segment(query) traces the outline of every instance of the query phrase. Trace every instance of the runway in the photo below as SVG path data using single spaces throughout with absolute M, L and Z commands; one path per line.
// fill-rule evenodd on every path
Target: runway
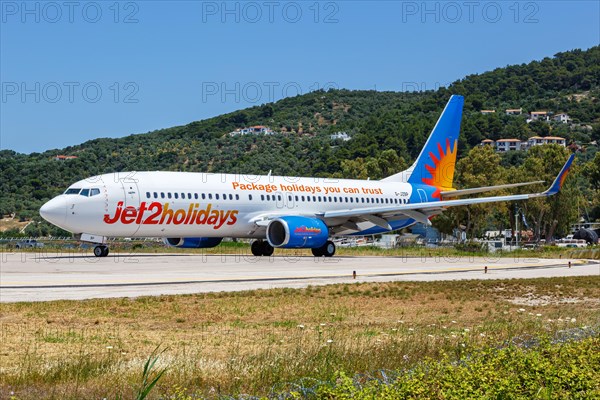
M 488 258 L 398 257 L 343 257 L 325 258 L 282 256 L 263 258 L 241 255 L 143 254 L 113 254 L 103 259 L 75 254 L 24 253 L 1 253 L 0 278 L 0 302 L 67 300 L 116 297 L 133 297 L 153 295 L 247 290 L 289 287 L 293 288 L 338 283 L 397 281 L 423 281 L 469 279 L 497 279 L 600 275 L 600 264 L 583 260 Z

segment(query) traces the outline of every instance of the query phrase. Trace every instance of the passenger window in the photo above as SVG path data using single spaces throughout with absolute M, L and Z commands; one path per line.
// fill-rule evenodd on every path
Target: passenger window
M 313 196 L 312 198 L 314 203 L 315 202 L 318 200 L 316 200 L 316 196 Z
M 337 197 L 334 196 L 333 199 L 334 202 L 337 202 Z
M 156 199 L 158 198 L 158 193 L 157 192 L 153 192 L 153 196 L 155 200 Z M 93 188 L 92 191 L 93 193 Z
M 219 200 L 219 194 L 215 194 L 215 199 L 218 200 Z
M 171 192 L 169 192 L 168 191 L 167 196 L 170 200 L 172 197 L 172 196 Z
M 210 192 L 208 195 L 208 199 L 211 200 L 212 200 L 212 195 Z
M 194 193 L 194 199 L 198 200 L 199 196 L 198 197 L 198 193 Z
M 299 200 L 299 196 L 296 195 L 295 197 L 295 201 L 298 202 Z
M 163 192 L 161 192 L 161 198 L 164 199 L 165 197 L 165 193 Z
M 188 199 L 191 199 L 192 198 L 191 193 L 188 193 Z
M 328 198 L 329 203 L 330 202 L 332 202 L 332 198 L 330 195 Z
M 87 189 L 82 189 L 80 193 L 81 196 L 88 197 L 89 195 L 89 191 L 91 190 Z
M 177 192 L 175 193 L 174 194 L 175 199 L 178 199 L 178 193 Z
M 292 197 L 290 194 L 288 197 L 288 201 L 292 202 L 290 201 L 292 201 Z
M 236 200 L 239 200 L 239 194 L 236 194 L 235 197 Z
M 322 201 L 321 196 L 318 196 L 318 201 L 321 202 Z
M 305 199 L 305 196 L 301 196 L 301 199 L 304 203 Z
M 206 198 L 206 194 L 204 193 L 201 194 L 202 200 L 205 200 Z
M 146 198 L 150 198 L 151 197 L 150 192 L 146 192 Z
M 100 189 L 96 188 L 92 188 L 91 190 L 91 194 L 89 195 L 94 196 L 100 194 Z
M 248 197 L 251 202 L 252 200 L 252 196 L 250 193 Z
M 264 201 L 265 199 L 264 195 L 261 194 L 261 201 Z
M 233 200 L 233 195 L 231 194 L 229 194 L 229 200 Z

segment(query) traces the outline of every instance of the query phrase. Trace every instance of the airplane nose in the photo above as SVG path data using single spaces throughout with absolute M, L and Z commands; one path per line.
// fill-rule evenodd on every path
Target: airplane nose
M 62 196 L 58 196 L 45 203 L 40 209 L 39 212 L 42 217 L 49 222 L 55 225 L 64 226 L 66 220 L 67 208 L 66 200 Z

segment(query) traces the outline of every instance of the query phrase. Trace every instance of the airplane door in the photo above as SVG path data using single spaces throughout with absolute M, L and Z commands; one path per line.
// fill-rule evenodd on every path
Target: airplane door
M 419 194 L 420 202 L 423 203 L 424 203 L 428 201 L 426 192 L 422 189 L 417 189 L 417 193 Z
M 133 207 L 137 210 L 139 210 L 140 204 L 140 196 L 138 187 L 137 180 L 132 177 L 127 177 L 120 180 L 123 187 L 125 203 L 124 201 L 124 209 L 127 207 Z M 136 234 L 140 226 L 134 223 L 126 229 L 126 235 L 130 235 L 132 236 Z

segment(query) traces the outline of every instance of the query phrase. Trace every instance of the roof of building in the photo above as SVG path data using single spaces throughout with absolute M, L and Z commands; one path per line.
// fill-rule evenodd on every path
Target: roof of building
M 522 108 L 518 108 L 520 109 L 507 109 L 504 111 L 509 112 L 520 111 L 518 112 L 522 111 Z
M 544 114 L 548 114 L 548 111 L 532 111 L 531 113 L 532 115 L 535 114 L 539 115 Z
M 495 141 L 490 139 L 485 139 L 481 141 L 483 142 L 481 143 L 491 143 L 489 142 L 493 143 Z
M 480 112 L 485 113 L 493 113 L 496 111 L 494 110 L 480 110 Z
M 565 140 L 565 138 L 559 137 L 549 136 L 544 139 L 551 140 Z
M 530 139 L 543 139 L 543 137 L 539 136 L 534 136 L 532 137 L 528 138 Z
M 500 139 L 496 141 L 498 142 L 521 142 L 521 140 L 512 138 L 513 139 Z

